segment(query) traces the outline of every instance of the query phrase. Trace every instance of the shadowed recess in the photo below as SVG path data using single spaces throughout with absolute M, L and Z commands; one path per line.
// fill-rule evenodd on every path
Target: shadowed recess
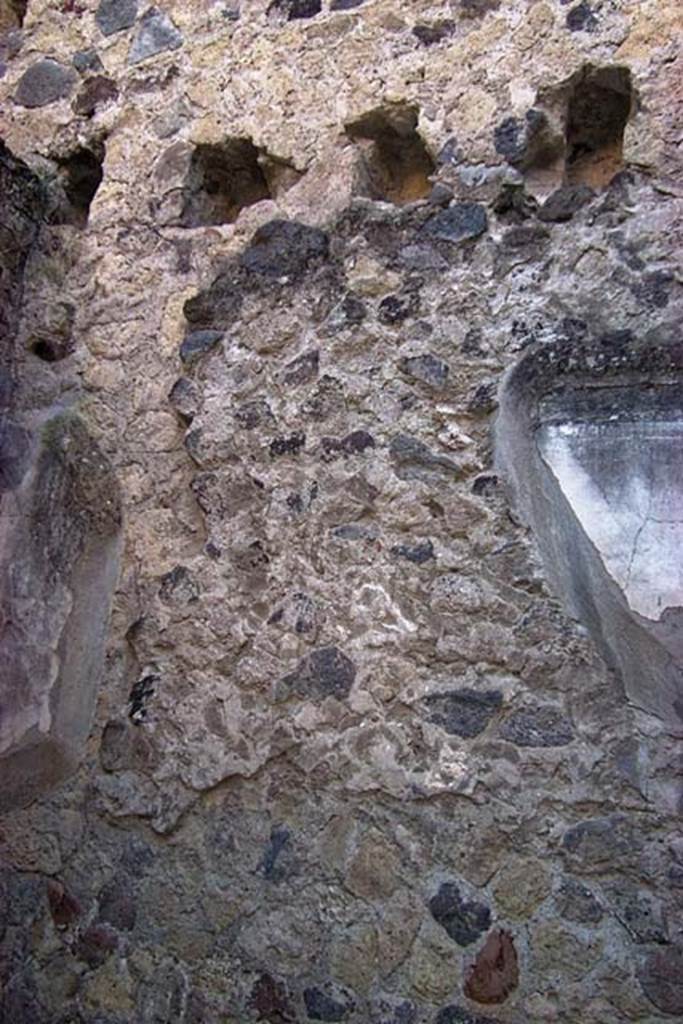
M 417 129 L 418 110 L 415 106 L 395 105 L 376 109 L 346 125 L 346 133 L 356 144 L 360 151 L 357 193 L 373 198 L 401 204 L 425 198 L 431 190 L 430 175 L 435 171 L 435 165 Z
M 226 139 L 223 143 L 198 145 L 193 152 L 186 184 L 181 224 L 184 228 L 233 223 L 243 209 L 263 200 L 274 198 L 278 193 L 287 189 L 299 179 L 300 174 L 287 162 L 272 156 L 256 146 L 249 138 Z
M 28 0 L 0 0 L 0 31 L 9 29 L 22 27 L 27 10 L 28 4 Z
M 87 225 L 91 203 L 102 181 L 105 150 L 103 143 L 94 143 L 89 147 L 83 146 L 56 160 L 62 192 L 58 206 L 53 215 L 53 222 L 59 224 L 69 224 L 82 229 Z
M 623 138 L 625 128 L 633 108 L 633 92 L 630 71 L 622 66 L 585 70 L 574 86 L 568 102 L 566 129 L 566 177 L 569 184 L 585 184 L 595 188 L 605 187 L 623 167 Z

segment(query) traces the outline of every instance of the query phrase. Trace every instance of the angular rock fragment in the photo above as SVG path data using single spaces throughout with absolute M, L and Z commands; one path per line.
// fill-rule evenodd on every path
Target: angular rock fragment
M 433 387 L 443 387 L 447 383 L 450 371 L 447 363 L 431 353 L 426 353 L 420 355 L 405 357 L 399 361 L 399 368 L 405 374 Z
M 128 63 L 132 65 L 139 63 L 162 52 L 175 50 L 183 46 L 183 37 L 170 18 L 163 10 L 152 6 L 145 13 L 141 19 L 128 56 Z
M 587 185 L 579 184 L 565 186 L 555 191 L 547 198 L 538 211 L 539 219 L 546 222 L 556 222 L 560 223 L 570 221 L 575 213 L 588 204 L 595 196 L 594 190 Z
M 183 363 L 190 364 L 197 360 L 216 346 L 224 337 L 224 332 L 219 330 L 207 329 L 192 332 L 186 336 L 181 345 L 180 350 L 180 356 Z
M 106 36 L 114 34 L 132 26 L 136 19 L 138 11 L 138 0 L 101 0 L 95 15 L 96 23 L 101 32 Z

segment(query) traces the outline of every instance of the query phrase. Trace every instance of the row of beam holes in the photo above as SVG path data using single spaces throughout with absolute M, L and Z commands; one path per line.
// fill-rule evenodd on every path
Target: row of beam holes
M 623 166 L 623 134 L 634 102 L 629 70 L 617 67 L 582 71 L 563 93 L 564 137 L 539 150 L 533 166 L 540 167 L 560 161 L 559 175 L 565 183 L 604 188 Z M 233 223 L 244 208 L 265 199 L 272 199 L 296 182 L 299 175 L 290 165 L 272 158 L 246 138 L 234 138 L 219 144 L 197 146 L 192 158 L 181 222 L 186 227 Z M 371 111 L 346 126 L 346 135 L 358 147 L 359 157 L 355 186 L 356 194 L 400 205 L 428 197 L 436 167 L 417 129 L 418 111 L 416 106 L 396 104 Z
M 22 27 L 26 13 L 28 4 L 28 0 L 0 0 L 0 31 L 5 31 Z

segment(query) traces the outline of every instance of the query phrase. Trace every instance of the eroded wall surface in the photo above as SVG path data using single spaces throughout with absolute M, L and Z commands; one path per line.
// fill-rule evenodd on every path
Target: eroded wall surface
M 677 2 L 451 2 L 169 2 L 0 2 L 2 138 L 44 186 L 40 244 L 25 266 L 22 316 L 11 336 L 23 416 L 72 405 L 122 493 L 124 544 L 103 668 L 86 681 L 99 700 L 81 766 L 66 782 L 2 816 L 2 1021 L 53 1024 L 285 1022 L 663 1024 L 683 1015 L 683 845 L 679 687 L 664 650 L 677 656 L 675 536 L 660 581 L 668 613 L 650 630 L 659 587 L 649 559 L 624 568 L 623 541 L 610 563 L 609 531 L 568 466 L 560 428 L 580 424 L 582 444 L 603 418 L 596 385 L 608 386 L 620 442 L 640 422 L 634 456 L 569 452 L 591 479 L 611 481 L 603 503 L 626 513 L 620 465 L 661 497 L 631 503 L 644 523 L 675 504 L 680 352 L 681 163 L 681 14 Z M 651 687 L 630 670 L 654 667 Z

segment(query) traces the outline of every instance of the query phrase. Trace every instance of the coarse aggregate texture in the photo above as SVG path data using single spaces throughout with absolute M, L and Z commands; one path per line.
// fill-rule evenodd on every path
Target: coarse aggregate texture
M 123 547 L 103 667 L 90 682 L 99 698 L 82 763 L 66 782 L 0 817 L 0 1021 L 4 1024 L 230 1024 L 337 1021 L 353 1024 L 665 1024 L 683 1015 L 683 791 L 677 722 L 629 688 L 597 614 L 574 618 L 595 593 L 578 560 L 558 582 L 538 523 L 514 494 L 494 452 L 493 423 L 511 371 L 530 353 L 581 353 L 583 385 L 620 351 L 629 353 L 620 387 L 648 391 L 679 380 L 681 209 L 682 11 L 676 0 L 460 0 L 399 4 L 392 0 L 161 0 L 155 5 L 88 0 L 29 0 L 26 12 L 0 0 L 1 165 L 34 218 L 14 215 L 1 250 L 2 364 L 14 383 L 13 413 L 31 423 L 50 409 L 72 406 L 120 490 Z M 554 393 L 567 377 L 550 357 L 537 359 Z M 206 152 L 236 174 L 227 187 Z

